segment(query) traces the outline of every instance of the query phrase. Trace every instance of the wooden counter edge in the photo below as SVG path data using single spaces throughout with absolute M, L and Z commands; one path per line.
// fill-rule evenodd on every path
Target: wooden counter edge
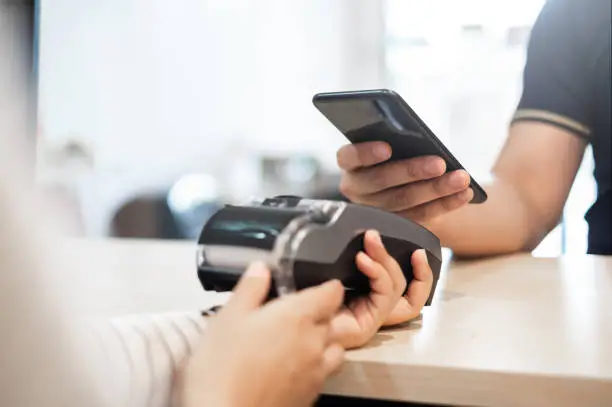
M 395 401 L 468 406 L 515 406 L 553 405 L 557 407 L 594 406 L 612 406 L 612 377 L 607 379 L 548 375 L 538 375 L 510 372 L 477 370 L 424 366 L 396 366 L 375 362 L 355 362 L 347 361 L 340 372 L 326 383 L 324 394 Z

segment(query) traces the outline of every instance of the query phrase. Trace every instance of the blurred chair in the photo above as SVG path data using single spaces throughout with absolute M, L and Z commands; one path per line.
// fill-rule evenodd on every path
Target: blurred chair
M 217 192 L 217 182 L 213 177 L 207 174 L 186 174 L 174 183 L 166 194 L 165 193 L 138 196 L 122 205 L 114 215 L 111 226 L 111 233 L 113 237 L 132 238 L 175 239 L 184 239 L 193 240 L 197 239 L 204 224 L 216 211 L 222 207 Z
M 166 195 L 153 195 L 151 196 L 139 196 L 123 204 L 116 212 L 111 222 L 111 235 L 115 237 L 128 238 L 173 239 L 179 239 L 184 238 L 166 201 Z

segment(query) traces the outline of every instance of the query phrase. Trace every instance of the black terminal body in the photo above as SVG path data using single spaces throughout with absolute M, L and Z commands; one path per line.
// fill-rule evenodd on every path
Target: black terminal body
M 434 277 L 433 287 L 426 305 L 431 305 L 442 264 L 442 253 L 439 239 L 427 229 L 411 221 L 394 214 L 371 207 L 335 201 L 301 199 L 293 196 L 280 196 L 239 206 L 227 205 L 212 216 L 203 228 L 198 241 L 198 277 L 205 290 L 231 291 L 251 261 L 264 261 L 273 271 L 290 264 L 291 277 L 296 290 L 320 284 L 331 279 L 339 279 L 347 291 L 347 296 L 364 295 L 370 291 L 368 279 L 356 268 L 355 257 L 363 247 L 364 231 L 374 229 L 380 233 L 387 250 L 400 263 L 408 284 L 413 278 L 411 260 L 412 253 L 418 249 L 425 249 Z M 272 283 L 270 298 L 277 296 L 276 285 Z

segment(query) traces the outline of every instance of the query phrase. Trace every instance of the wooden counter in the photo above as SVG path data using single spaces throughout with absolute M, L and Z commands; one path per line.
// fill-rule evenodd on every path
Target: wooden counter
M 445 404 L 479 406 L 612 406 L 612 258 L 586 256 L 546 259 L 523 255 L 472 262 L 447 262 L 433 305 L 424 311 L 422 319 L 403 328 L 381 332 L 366 348 L 347 353 L 347 362 L 340 374 L 328 383 L 325 393 L 358 397 Z M 69 250 L 85 261 L 81 277 L 91 284 L 96 310 L 105 315 L 145 312 L 160 312 L 205 307 L 223 301 L 227 296 L 203 292 L 196 277 L 194 245 L 177 242 L 111 241 L 72 242 Z

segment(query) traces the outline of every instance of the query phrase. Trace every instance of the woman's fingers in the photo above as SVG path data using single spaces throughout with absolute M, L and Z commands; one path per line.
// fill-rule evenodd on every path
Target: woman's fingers
M 380 234 L 375 231 L 367 231 L 364 237 L 364 244 L 367 254 L 376 262 L 382 266 L 385 271 L 382 275 L 388 275 L 394 289 L 402 293 L 404 290 L 406 285 L 406 281 L 400 266 L 394 258 L 389 254 L 382 241 Z
M 364 252 L 359 252 L 356 257 L 356 262 L 359 269 L 362 273 L 370 279 L 371 283 L 375 283 L 379 281 L 385 274 L 385 270 L 383 266 L 374 260 Z
M 383 326 L 393 326 L 401 324 L 409 321 L 417 317 L 420 313 L 421 309 L 413 307 L 409 304 L 406 298 L 401 298 L 397 303 L 395 307 L 384 322 Z
M 411 306 L 419 311 L 423 308 L 430 294 L 433 282 L 433 273 L 428 262 L 426 252 L 422 249 L 414 252 L 411 259 L 414 277 L 409 286 L 405 298 Z
M 326 349 L 323 356 L 323 367 L 324 373 L 326 377 L 333 374 L 339 370 L 344 360 L 344 356 L 345 350 L 340 344 L 336 343 L 331 343 Z
M 320 285 L 304 289 L 287 297 L 283 298 L 274 305 L 279 309 L 288 309 L 297 311 L 292 313 L 292 317 L 301 316 L 308 320 L 316 323 L 329 321 L 335 316 L 342 305 L 344 294 L 344 288 L 339 280 L 330 280 Z
M 271 277 L 270 272 L 266 266 L 262 263 L 257 262 L 250 265 L 240 280 L 235 288 L 232 296 L 226 305 L 223 310 L 225 314 L 237 314 L 249 311 L 261 306 L 268 294 L 269 290 Z

